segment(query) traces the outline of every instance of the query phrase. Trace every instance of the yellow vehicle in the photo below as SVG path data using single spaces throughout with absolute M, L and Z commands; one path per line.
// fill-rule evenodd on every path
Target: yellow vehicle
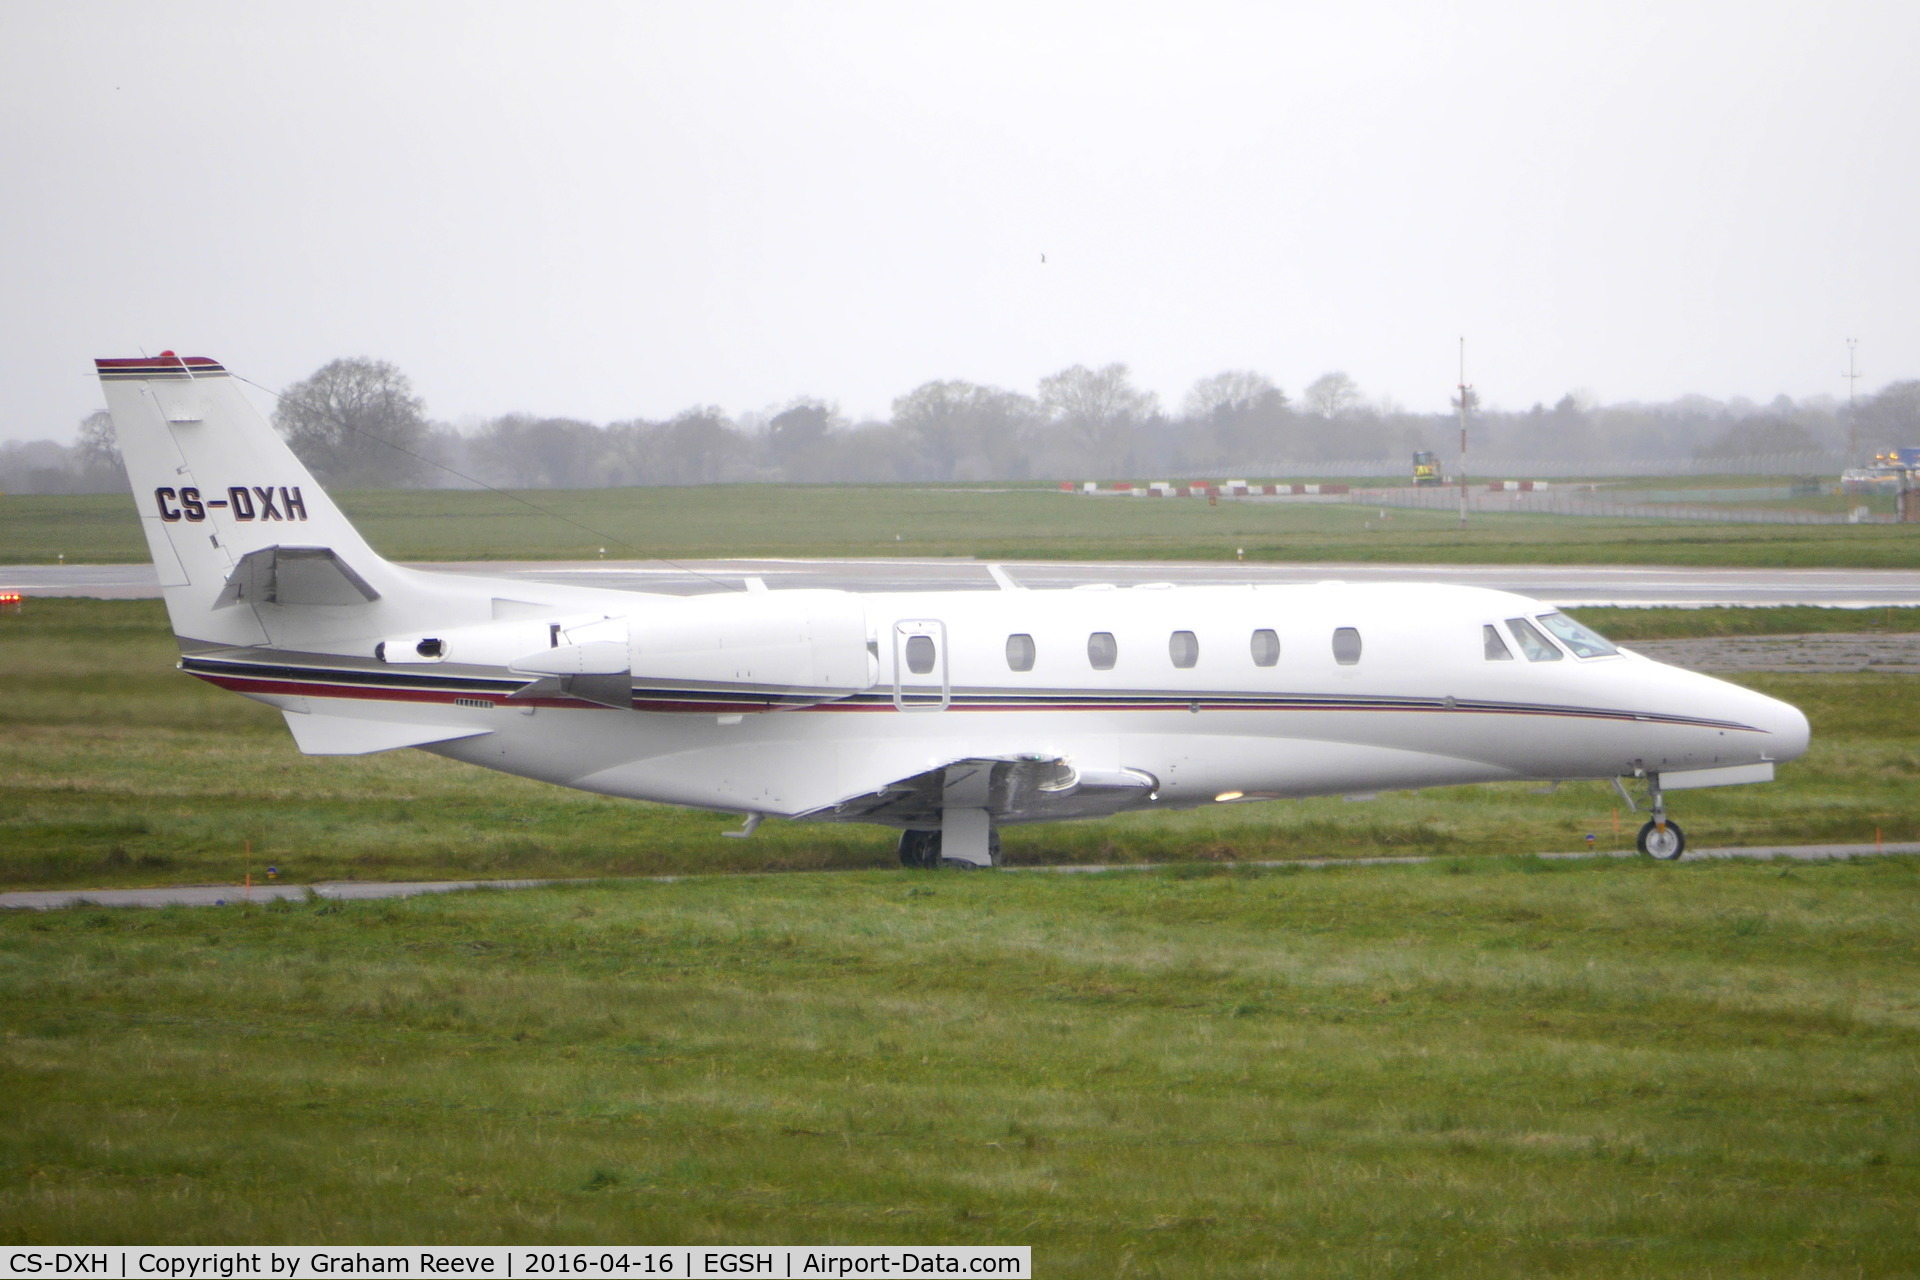
M 1438 486 L 1444 483 L 1434 452 L 1418 451 L 1413 454 L 1413 482 L 1415 486 Z

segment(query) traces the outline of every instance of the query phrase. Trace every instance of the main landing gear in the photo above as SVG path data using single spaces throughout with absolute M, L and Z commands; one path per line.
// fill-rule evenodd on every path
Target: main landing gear
M 992 763 L 988 761 L 965 761 L 947 767 L 941 780 L 938 829 L 909 829 L 902 833 L 898 853 L 903 866 L 911 868 L 943 868 L 960 869 L 989 868 L 999 865 L 1000 835 L 994 827 L 990 808 Z
M 939 866 L 940 831 L 906 830 L 901 833 L 898 846 L 898 854 L 901 865 L 909 869 L 929 869 Z
M 1647 778 L 1652 808 L 1652 818 L 1641 827 L 1637 839 L 1637 848 L 1643 853 L 1657 860 L 1671 861 L 1680 859 L 1686 847 L 1685 835 L 1680 826 L 1667 818 L 1658 773 L 1648 773 Z
M 999 865 L 1000 837 L 997 830 L 989 830 L 984 852 L 987 858 L 984 862 L 966 858 L 946 857 L 942 855 L 943 834 L 941 830 L 911 830 L 902 831 L 898 846 L 898 854 L 901 865 L 909 869 L 955 869 L 959 870 L 984 869 Z

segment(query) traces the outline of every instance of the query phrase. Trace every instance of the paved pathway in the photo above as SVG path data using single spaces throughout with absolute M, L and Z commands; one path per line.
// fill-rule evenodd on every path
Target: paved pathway
M 337 900 L 388 899 L 475 889 L 518 889 L 551 885 L 584 885 L 603 882 L 589 879 L 554 880 L 518 879 L 432 882 L 337 882 L 306 885 L 275 884 L 251 887 L 208 885 L 134 889 L 23 891 L 0 893 L 0 908 L 44 910 L 77 906 L 226 906 L 315 896 Z M 1860 857 L 1920 854 L 1920 842 L 1891 842 L 1883 844 L 1776 845 L 1704 849 L 1687 853 L 1682 860 L 1789 858 L 1802 861 L 1841 860 Z M 1428 856 L 1388 856 L 1380 857 L 1251 861 L 1229 865 L 1308 868 L 1422 864 L 1438 860 Z M 1004 870 L 1068 874 L 1152 870 L 1168 864 L 1099 864 L 1083 865 L 1009 867 Z M 1536 856 L 1553 859 L 1620 858 L 1641 856 L 1631 851 L 1544 852 Z M 675 882 L 688 876 L 632 877 L 649 882 Z
M 1486 586 L 1515 591 L 1564 607 L 1592 606 L 1817 605 L 1836 607 L 1920 606 L 1920 570 L 1690 568 L 1638 566 L 1474 565 L 1310 563 L 1019 561 L 1005 565 L 1016 582 L 1036 588 L 1059 588 L 1094 582 L 1240 583 L 1424 581 Z M 830 587 L 866 592 L 935 589 L 994 589 L 983 562 L 958 557 L 935 559 L 754 560 L 418 563 L 411 566 L 422 570 L 679 594 L 738 589 L 746 578 L 759 577 L 775 588 Z M 0 566 L 0 590 L 19 590 L 30 596 L 158 597 L 157 582 L 151 564 Z
M 518 889 L 569 882 L 533 879 L 426 882 L 336 882 L 307 885 L 273 883 L 248 887 L 231 885 L 202 885 L 131 889 L 98 889 L 0 892 L 0 908 L 48 909 L 84 905 L 111 906 L 222 906 L 306 898 L 310 892 L 318 897 L 339 900 L 383 899 L 478 889 Z

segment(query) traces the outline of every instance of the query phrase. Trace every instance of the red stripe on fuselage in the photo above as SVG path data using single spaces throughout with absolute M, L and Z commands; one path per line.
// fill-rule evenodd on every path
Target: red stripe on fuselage
M 481 691 L 424 690 L 350 685 L 189 672 L 197 677 L 228 691 L 450 705 L 461 699 L 492 700 L 497 706 L 608 710 L 620 709 L 573 698 L 510 699 L 508 695 Z M 1534 707 L 1527 708 L 1372 705 L 1332 702 L 1247 705 L 1239 702 L 1212 703 L 1196 700 L 1201 711 L 1420 713 L 1424 714 L 1538 716 L 1632 722 L 1641 719 L 1633 712 L 1593 709 Z M 899 709 L 890 701 L 824 703 L 793 707 L 733 702 L 673 701 L 636 701 L 633 710 L 669 714 L 765 714 L 781 711 L 848 713 L 895 713 Z M 1196 703 L 1184 702 L 1040 702 L 1028 701 L 953 703 L 946 710 L 965 712 L 1189 711 Z M 1758 732 L 1750 726 L 1726 725 L 1733 729 Z

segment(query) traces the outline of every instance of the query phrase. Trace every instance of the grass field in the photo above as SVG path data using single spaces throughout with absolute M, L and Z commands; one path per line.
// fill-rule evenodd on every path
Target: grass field
M 1018 1243 L 1032 1245 L 1038 1274 L 1064 1277 L 1913 1276 L 1920 1262 L 1920 858 L 1805 865 L 1543 861 L 1508 853 L 1630 842 L 1634 824 L 1601 785 L 1475 787 L 1009 830 L 1009 862 L 1176 862 L 1111 875 L 934 875 L 894 870 L 886 831 L 772 822 L 751 841 L 722 840 L 723 817 L 584 796 L 405 751 L 366 759 L 300 758 L 275 713 L 179 674 L 159 602 L 36 600 L 0 622 L 0 886 L 230 882 L 274 862 L 289 880 L 789 870 L 362 903 L 0 913 L 0 1242 Z M 1675 808 L 1697 843 L 1920 837 L 1920 680 L 1868 674 L 1750 677 L 1809 712 L 1815 745 L 1772 786 L 1686 793 Z M 1624 637 L 1914 628 L 1920 611 L 1590 610 Z M 1261 869 L 1249 859 L 1400 852 L 1440 854 L 1426 866 Z
M 723 486 L 719 487 L 532 492 L 523 496 L 555 516 L 488 492 L 370 491 L 340 495 L 341 504 L 380 553 L 399 560 L 596 558 L 680 558 L 776 556 L 975 556 L 984 559 L 1153 559 L 1319 561 L 1466 563 L 1561 563 L 1910 568 L 1920 564 L 1920 525 L 1786 526 L 1476 513 L 1463 533 L 1449 511 L 1380 510 L 1366 506 L 1080 498 L 1035 488 L 980 491 L 895 487 Z M 87 495 L 74 497 L 0 496 L 0 563 L 141 562 L 148 557 L 127 495 Z
M 707 878 L 376 903 L 0 915 L 0 1238 L 8 1242 L 1025 1242 L 1044 1277 L 1852 1277 L 1920 1274 L 1920 859 L 1796 866 L 1485 860 L 1277 873 L 1211 867 L 1106 876 L 851 874 Z
M 720 837 L 737 819 L 578 793 L 406 751 L 367 757 L 300 757 L 277 712 L 175 672 L 176 652 L 158 601 L 32 600 L 20 616 L 0 616 L 0 888 L 234 882 L 274 864 L 287 880 L 574 876 L 880 867 L 893 863 L 893 834 L 880 828 L 771 822 L 747 842 Z M 1590 831 L 1601 848 L 1628 848 L 1639 822 L 1603 783 L 1576 783 L 1545 796 L 1522 784 L 1390 793 L 1364 804 L 1334 798 L 1007 829 L 1004 854 L 1011 863 L 1218 861 L 1405 853 L 1463 855 L 1581 848 Z M 1746 682 L 1803 707 L 1814 725 L 1813 749 L 1770 786 L 1691 792 L 1674 812 L 1696 844 L 1920 839 L 1919 681 L 1895 674 L 1750 676 Z M 1813 624 L 1916 627 L 1920 611 L 1781 610 L 1592 610 L 1587 616 L 1661 635 L 1803 629 Z

